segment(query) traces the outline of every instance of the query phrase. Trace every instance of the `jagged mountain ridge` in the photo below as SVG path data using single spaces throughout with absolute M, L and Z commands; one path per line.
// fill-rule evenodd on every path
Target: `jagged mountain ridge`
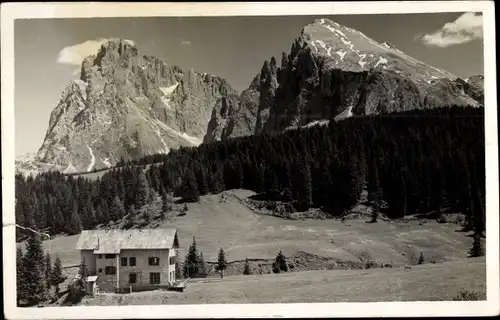
M 261 71 L 255 78 L 249 88 L 244 91 L 240 99 L 249 97 L 244 104 L 222 114 L 215 114 L 219 128 L 209 127 L 208 132 L 216 131 L 226 133 L 221 136 L 206 137 L 205 141 L 210 141 L 266 132 L 278 132 L 287 129 L 327 122 L 334 119 L 338 120 L 353 115 L 374 114 L 420 108 L 431 108 L 449 105 L 462 105 L 481 106 L 484 100 L 482 76 L 474 76 L 465 81 L 448 72 L 428 65 L 406 54 L 388 42 L 380 43 L 360 32 L 326 19 L 317 19 L 303 29 L 300 35 L 293 43 L 289 54 L 283 53 L 279 67 L 274 57 L 265 61 Z
M 214 107 L 228 103 L 236 103 L 239 95 L 225 80 L 214 75 L 198 73 L 191 69 L 185 70 L 169 64 L 164 60 L 154 57 L 140 55 L 138 49 L 132 41 L 116 39 L 104 43 L 97 54 L 85 58 L 82 64 L 80 78 L 71 82 L 62 93 L 61 100 L 51 114 L 49 124 L 43 144 L 35 155 L 25 161 L 20 160 L 17 164 L 18 169 L 31 171 L 56 169 L 65 172 L 79 172 L 115 166 L 121 160 L 138 159 L 147 154 L 168 153 L 170 149 L 182 146 L 195 146 L 202 143 Z
M 80 79 L 74 81 L 64 90 L 61 100 L 52 113 L 48 129 L 42 146 L 36 154 L 24 160 L 15 161 L 19 171 L 31 172 L 51 170 L 78 172 L 114 166 L 120 158 L 137 159 L 147 154 L 168 152 L 171 148 L 194 145 L 264 132 L 277 132 L 293 128 L 322 124 L 352 116 L 451 105 L 482 105 L 484 99 L 483 76 L 475 76 L 463 80 L 446 71 L 427 65 L 408 55 L 387 42 L 379 43 L 360 32 L 326 19 L 318 19 L 304 28 L 298 38 L 293 42 L 289 54 L 283 53 L 280 66 L 274 57 L 266 61 L 247 89 L 239 95 L 225 80 L 215 76 L 178 68 L 159 58 L 140 55 L 133 41 L 115 39 L 103 45 L 97 54 L 86 58 L 82 63 Z

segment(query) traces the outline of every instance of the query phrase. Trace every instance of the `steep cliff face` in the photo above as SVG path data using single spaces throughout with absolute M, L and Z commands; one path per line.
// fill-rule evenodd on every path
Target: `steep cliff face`
M 43 144 L 34 157 L 29 159 L 29 163 L 19 163 L 19 166 L 50 167 L 67 172 L 78 172 L 114 166 L 121 159 L 138 159 L 147 154 L 166 153 L 173 147 L 198 145 L 202 142 L 214 109 L 227 105 L 235 104 L 238 94 L 224 79 L 208 74 L 201 74 L 191 70 L 183 70 L 159 58 L 140 55 L 138 49 L 131 40 L 113 40 L 103 44 L 96 55 L 85 58 L 82 64 L 80 79 L 71 82 L 64 91 L 60 101 L 51 114 L 48 128 Z
M 293 43 L 289 54 L 282 53 L 281 66 L 277 68 L 275 58 L 265 62 L 257 78 L 260 85 L 253 82 L 249 89 L 253 97 L 252 101 L 237 109 L 224 124 L 236 123 L 231 130 L 217 129 L 228 133 L 215 139 L 225 139 L 240 135 L 255 134 L 262 132 L 278 132 L 283 130 L 341 119 L 354 115 L 375 114 L 401 111 L 418 108 L 432 108 L 449 105 L 461 105 L 482 106 L 483 99 L 482 77 L 472 77 L 465 81 L 448 72 L 428 65 L 406 54 L 387 42 L 379 43 L 360 32 L 326 19 L 318 19 L 303 29 L 301 34 Z M 249 121 L 230 122 L 232 118 L 241 118 L 237 112 L 253 115 Z

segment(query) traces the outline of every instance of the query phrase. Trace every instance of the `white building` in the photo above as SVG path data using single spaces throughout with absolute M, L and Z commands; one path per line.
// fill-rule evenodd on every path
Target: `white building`
M 87 290 L 95 291 L 97 287 L 100 291 L 111 292 L 144 290 L 171 286 L 175 281 L 175 265 L 177 254 L 178 244 L 177 229 L 135 229 L 133 230 L 84 230 L 81 234 L 75 248 L 81 252 L 81 259 L 85 262 L 89 277 L 85 277 Z

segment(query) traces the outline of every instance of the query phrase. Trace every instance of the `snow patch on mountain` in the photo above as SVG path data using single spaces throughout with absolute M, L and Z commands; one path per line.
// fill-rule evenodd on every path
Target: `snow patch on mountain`
M 77 171 L 77 170 L 73 165 L 71 161 L 69 161 L 69 163 L 67 167 L 63 172 L 64 173 L 72 173 Z
M 90 172 L 95 165 L 95 157 L 91 148 L 87 144 L 87 147 L 90 153 L 91 157 L 91 161 L 87 169 L 87 172 Z
M 360 56 L 360 61 L 359 59 L 358 63 L 363 69 L 364 67 L 364 66 L 366 63 L 366 61 L 362 61 L 365 59 L 366 55 L 367 54 L 360 54 L 362 55 L 358 55 Z
M 334 121 L 339 121 L 353 116 L 352 110 L 353 108 L 353 106 L 350 106 L 347 108 L 339 114 L 334 118 Z
M 343 60 L 346 54 L 346 52 L 344 51 L 336 51 L 336 52 L 340 57 L 341 61 Z
M 318 125 L 328 125 L 330 121 L 328 120 L 316 120 L 318 121 L 314 121 L 310 122 L 307 124 L 301 127 L 306 128 L 307 128 Z
M 389 61 L 383 57 L 379 57 L 379 59 L 375 65 L 374 68 L 375 68 L 380 64 L 385 64 Z
M 109 168 L 112 167 L 111 163 L 109 161 L 109 157 L 105 158 L 100 160 Z
M 197 137 L 191 136 L 185 133 L 175 132 L 178 134 L 183 138 L 195 146 L 196 146 L 200 145 L 203 141 Z
M 176 83 L 170 86 L 166 87 L 159 87 L 159 88 L 163 93 L 166 96 L 170 96 L 173 92 L 178 86 L 179 84 L 177 81 Z
M 158 129 L 157 127 L 156 129 L 156 133 L 160 139 L 162 143 L 164 146 L 164 150 L 161 151 L 161 152 L 166 154 L 169 153 L 170 149 L 168 147 L 166 143 L 162 137 L 159 130 Z

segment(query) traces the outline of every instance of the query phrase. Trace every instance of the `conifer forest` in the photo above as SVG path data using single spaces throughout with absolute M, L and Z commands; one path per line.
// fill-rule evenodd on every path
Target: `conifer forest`
M 276 134 L 264 134 L 239 138 L 171 151 L 168 155 L 147 156 L 139 161 L 123 163 L 94 180 L 56 172 L 42 173 L 35 177 L 16 175 L 16 220 L 18 224 L 47 232 L 51 235 L 62 234 L 77 234 L 83 229 L 91 229 L 98 225 L 121 219 L 131 209 L 140 208 L 153 199 L 161 198 L 164 202 L 171 201 L 173 195 L 187 202 L 197 201 L 201 195 L 220 193 L 225 190 L 241 188 L 256 191 L 262 199 L 289 201 L 297 212 L 313 208 L 321 208 L 331 217 L 341 216 L 359 201 L 365 189 L 375 208 L 390 218 L 400 218 L 410 214 L 423 213 L 463 212 L 467 220 L 465 228 L 485 231 L 485 177 L 484 108 L 453 107 L 410 111 L 394 114 L 355 117 L 321 126 L 291 130 Z M 19 238 L 24 231 L 18 230 Z

